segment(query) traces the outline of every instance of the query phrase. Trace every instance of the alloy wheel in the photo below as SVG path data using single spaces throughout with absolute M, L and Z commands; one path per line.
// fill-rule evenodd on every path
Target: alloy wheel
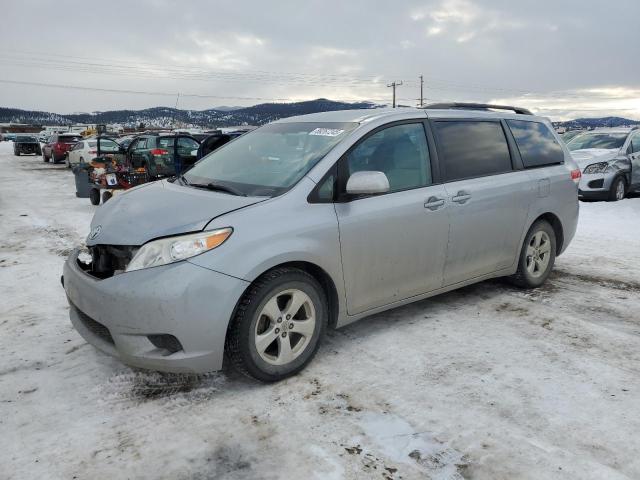
M 551 242 L 548 234 L 544 231 L 540 230 L 532 236 L 527 247 L 526 254 L 526 269 L 532 277 L 537 278 L 541 276 L 546 272 L 551 256 Z
M 255 344 L 257 352 L 264 361 L 272 365 L 285 365 L 299 357 L 309 344 L 315 331 L 316 317 L 315 308 L 312 301 L 308 295 L 299 289 L 288 289 L 275 294 L 267 301 L 258 317 L 255 329 Z

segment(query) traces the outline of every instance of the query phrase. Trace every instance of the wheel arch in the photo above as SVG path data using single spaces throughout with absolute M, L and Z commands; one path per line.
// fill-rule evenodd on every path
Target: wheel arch
M 328 304 L 328 327 L 335 328 L 338 320 L 340 307 L 339 296 L 335 283 L 331 276 L 321 267 L 314 263 L 307 261 L 288 261 L 272 266 L 254 277 L 251 283 L 245 290 L 242 295 L 238 300 L 238 305 L 251 285 L 264 275 L 273 270 L 281 268 L 295 268 L 304 271 L 313 277 L 321 286 L 326 296 Z M 236 305 L 232 318 L 235 316 Z
M 564 230 L 561 221 L 557 215 L 551 212 L 545 212 L 537 217 L 529 226 L 529 230 L 532 225 L 536 222 L 540 220 L 544 220 L 548 222 L 552 227 L 554 231 L 556 238 L 556 255 L 560 255 L 563 250 L 564 242 Z

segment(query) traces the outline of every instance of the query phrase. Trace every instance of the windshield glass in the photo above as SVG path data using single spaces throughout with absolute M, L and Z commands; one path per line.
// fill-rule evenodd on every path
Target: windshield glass
M 585 133 L 577 136 L 570 140 L 567 144 L 568 150 L 573 151 L 583 149 L 618 149 L 622 147 L 627 136 L 627 133 L 619 133 L 615 134 L 607 133 Z
M 17 136 L 17 141 L 20 142 L 37 142 L 36 138 L 32 136 L 28 136 L 20 135 L 21 136 Z
M 253 196 L 273 196 L 284 192 L 298 181 L 321 159 L 352 130 L 356 127 L 358 123 L 299 122 L 301 123 L 278 123 L 267 125 L 237 138 L 206 156 L 184 175 L 186 179 L 191 184 L 221 183 L 230 186 L 246 195 Z

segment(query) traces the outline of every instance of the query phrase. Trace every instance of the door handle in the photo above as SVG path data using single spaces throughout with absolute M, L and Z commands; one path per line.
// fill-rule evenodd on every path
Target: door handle
M 433 210 L 437 210 L 437 209 L 445 204 L 445 200 L 432 196 L 424 203 L 424 207 L 429 209 L 433 211 Z
M 456 196 L 452 197 L 451 201 L 461 204 L 463 204 L 468 201 L 471 197 L 471 195 L 464 191 L 459 191 Z

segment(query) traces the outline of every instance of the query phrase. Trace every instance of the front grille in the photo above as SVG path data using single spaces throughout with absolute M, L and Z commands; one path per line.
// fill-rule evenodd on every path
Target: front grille
M 82 323 L 87 329 L 97 336 L 110 344 L 114 344 L 114 341 L 107 327 L 98 322 L 94 320 L 79 309 L 75 305 L 71 304 L 72 308 L 74 309 Z
M 111 277 L 115 274 L 124 272 L 133 257 L 137 251 L 139 247 L 114 245 L 97 245 L 88 247 L 92 259 L 89 265 L 83 265 L 79 264 L 84 271 L 98 278 L 104 279 Z

